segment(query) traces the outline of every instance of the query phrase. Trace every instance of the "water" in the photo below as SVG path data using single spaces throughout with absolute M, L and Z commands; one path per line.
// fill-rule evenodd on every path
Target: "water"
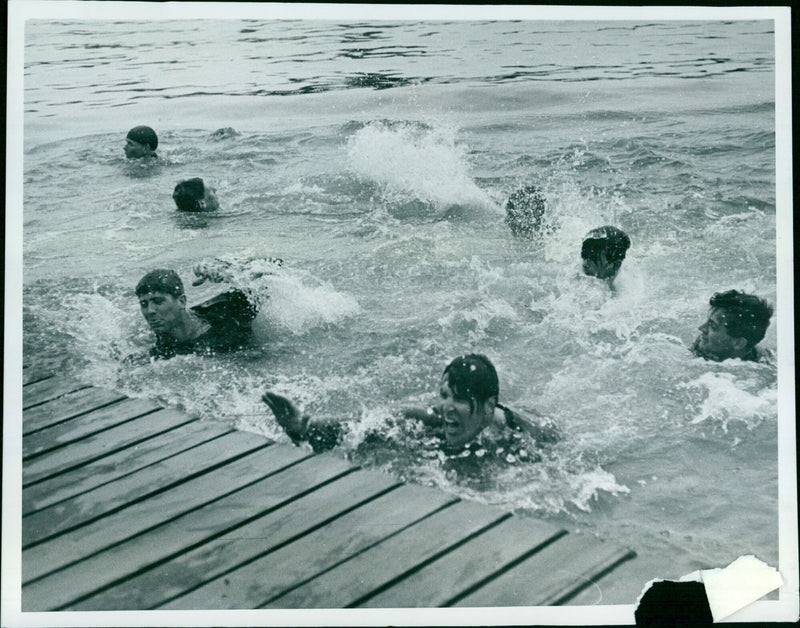
M 250 20 L 146 22 L 31 21 L 25 31 L 24 254 L 24 350 L 26 362 L 137 397 L 154 398 L 197 415 L 285 440 L 259 398 L 268 389 L 290 396 L 313 414 L 347 421 L 353 432 L 343 454 L 358 457 L 358 443 L 368 429 L 389 432 L 394 409 L 434 401 L 440 372 L 454 355 L 474 351 L 487 354 L 499 369 L 502 402 L 555 416 L 565 436 L 534 463 L 498 465 L 477 485 L 444 472 L 438 459 L 366 454 L 367 463 L 462 496 L 624 543 L 640 553 L 626 575 L 603 592 L 602 603 L 632 603 L 646 581 L 656 577 L 675 578 L 696 569 L 723 566 L 745 552 L 777 566 L 777 375 L 774 363 L 704 362 L 687 351 L 713 292 L 736 287 L 776 302 L 774 81 L 773 22 L 334 22 Z M 124 364 L 125 355 L 146 351 L 152 339 L 138 311 L 132 287 L 152 267 L 172 267 L 190 284 L 193 264 L 215 257 L 284 259 L 283 271 L 254 280 L 259 263 L 244 264 L 237 281 L 270 297 L 255 323 L 255 345 L 242 353 L 206 359 L 191 355 L 145 365 Z M 580 237 L 601 224 L 616 224 L 633 240 L 614 293 L 579 272 Z M 557 229 L 538 244 L 514 240 L 503 222 L 503 204 L 513 189 L 532 182 L 542 187 Z M 197 175 L 216 188 L 221 210 L 214 216 L 178 216 L 170 196 L 176 182 Z M 159 133 L 159 164 L 145 168 L 125 161 L 121 148 L 128 128 L 149 123 Z M 205 286 L 188 290 L 191 303 L 214 293 Z M 776 350 L 774 322 L 761 346 Z

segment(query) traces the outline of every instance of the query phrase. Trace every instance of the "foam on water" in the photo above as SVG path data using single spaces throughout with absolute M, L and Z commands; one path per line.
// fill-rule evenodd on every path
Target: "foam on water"
M 295 269 L 285 269 L 269 279 L 269 298 L 262 309 L 263 316 L 295 335 L 300 335 L 317 326 L 336 323 L 362 312 L 358 302 L 351 296 L 336 290 L 332 285 L 315 277 L 309 273 Z
M 598 466 L 575 476 L 572 480 L 571 487 L 574 493 L 570 498 L 571 503 L 581 510 L 587 512 L 591 510 L 591 503 L 598 500 L 600 491 L 616 496 L 630 492 L 627 486 L 618 484 L 614 475 Z
M 466 146 L 456 141 L 456 129 L 450 126 L 406 122 L 394 123 L 372 122 L 355 132 L 348 142 L 349 167 L 359 176 L 378 185 L 386 202 L 390 204 L 403 204 L 413 200 L 432 205 L 435 212 L 440 215 L 454 206 L 470 207 L 499 213 L 499 209 L 486 192 L 478 187 L 470 175 Z
M 692 420 L 691 424 L 709 423 L 727 433 L 731 423 L 737 422 L 743 424 L 747 429 L 751 430 L 763 421 L 775 416 L 777 412 L 777 387 L 760 389 L 756 386 L 755 392 L 750 392 L 745 388 L 753 388 L 755 382 L 738 378 L 734 373 L 705 373 L 696 379 L 683 385 L 687 388 L 706 389 L 707 395 Z
M 470 310 L 455 310 L 451 313 L 438 319 L 438 323 L 443 327 L 456 328 L 466 331 L 469 344 L 475 344 L 485 339 L 488 329 L 495 333 L 504 326 L 513 324 L 519 317 L 514 308 L 503 299 L 489 298 L 476 303 Z
M 72 345 L 67 354 L 80 356 L 80 361 L 84 366 L 82 376 L 88 381 L 100 386 L 115 387 L 117 370 L 122 359 L 139 351 L 145 335 L 136 331 L 138 321 L 131 313 L 118 305 L 113 295 L 102 294 L 95 285 L 93 290 L 83 293 L 66 294 L 56 303 L 40 303 L 29 308 L 28 315 L 40 318 L 53 342 L 60 337 L 68 340 Z M 55 353 L 63 353 L 63 349 L 53 345 L 51 350 Z

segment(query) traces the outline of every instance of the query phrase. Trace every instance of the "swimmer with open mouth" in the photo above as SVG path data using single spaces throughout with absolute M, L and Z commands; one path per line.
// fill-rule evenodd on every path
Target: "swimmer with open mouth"
M 468 354 L 456 358 L 445 368 L 440 383 L 440 403 L 426 409 L 413 408 L 403 410 L 403 417 L 419 421 L 442 435 L 445 451 L 458 451 L 469 445 L 490 425 L 499 425 L 527 433 L 539 442 L 548 442 L 559 440 L 559 431 L 552 421 L 540 416 L 535 418 L 509 408 L 498 403 L 499 385 L 496 370 L 488 358 L 479 354 Z M 261 397 L 273 413 L 277 421 L 295 443 L 308 442 L 317 452 L 331 449 L 341 442 L 343 431 L 339 423 L 327 420 L 313 421 L 286 398 L 269 391 Z

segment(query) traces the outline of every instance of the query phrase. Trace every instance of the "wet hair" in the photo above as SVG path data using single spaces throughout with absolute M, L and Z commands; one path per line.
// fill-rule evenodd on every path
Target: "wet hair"
M 128 133 L 126 137 L 138 143 L 148 145 L 151 150 L 155 151 L 158 145 L 158 139 L 154 130 L 147 126 L 142 125 L 132 128 Z
M 137 297 L 141 296 L 148 293 L 159 292 L 169 294 L 177 298 L 184 294 L 184 286 L 179 276 L 174 270 L 166 269 L 156 269 L 146 274 L 138 283 L 135 290 Z
M 506 215 L 505 220 L 513 235 L 521 237 L 532 237 L 538 234 L 543 226 L 543 219 L 546 207 L 544 199 L 538 187 L 531 185 L 516 190 L 508 199 L 505 206 Z
M 205 193 L 204 181 L 200 178 L 192 178 L 178 183 L 175 187 L 173 193 L 173 198 L 179 210 L 191 212 L 198 211 L 203 211 L 203 206 L 200 202 L 204 199 Z
M 498 398 L 499 392 L 499 383 L 496 369 L 487 357 L 481 354 L 470 354 L 456 357 L 445 369 L 443 374 L 455 398 L 469 401 L 471 411 L 475 410 L 476 403 L 481 404 L 492 397 Z
M 735 290 L 730 290 L 725 292 L 715 293 L 708 302 L 712 308 L 718 308 L 724 310 L 724 326 L 729 335 L 738 338 L 742 337 L 746 339 L 748 348 L 753 347 L 764 338 L 767 329 L 773 312 L 773 307 L 764 299 Z
M 604 250 L 606 254 L 606 259 L 610 262 L 621 262 L 625 259 L 626 253 L 631 244 L 629 236 L 624 232 L 616 227 L 608 225 L 591 230 L 585 237 L 582 243 L 581 254 L 582 259 L 597 260 Z

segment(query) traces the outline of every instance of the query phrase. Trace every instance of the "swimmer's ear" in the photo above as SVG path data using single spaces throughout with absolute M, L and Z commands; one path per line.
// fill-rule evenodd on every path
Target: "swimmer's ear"
M 183 306 L 185 306 L 187 302 L 187 299 L 185 294 L 181 294 L 178 298 L 179 303 Z
M 492 396 L 485 401 L 483 405 L 483 409 L 484 413 L 490 417 L 493 417 L 497 402 L 497 396 Z
M 733 344 L 737 352 L 742 352 L 745 350 L 747 343 L 747 339 L 743 337 L 733 337 Z

